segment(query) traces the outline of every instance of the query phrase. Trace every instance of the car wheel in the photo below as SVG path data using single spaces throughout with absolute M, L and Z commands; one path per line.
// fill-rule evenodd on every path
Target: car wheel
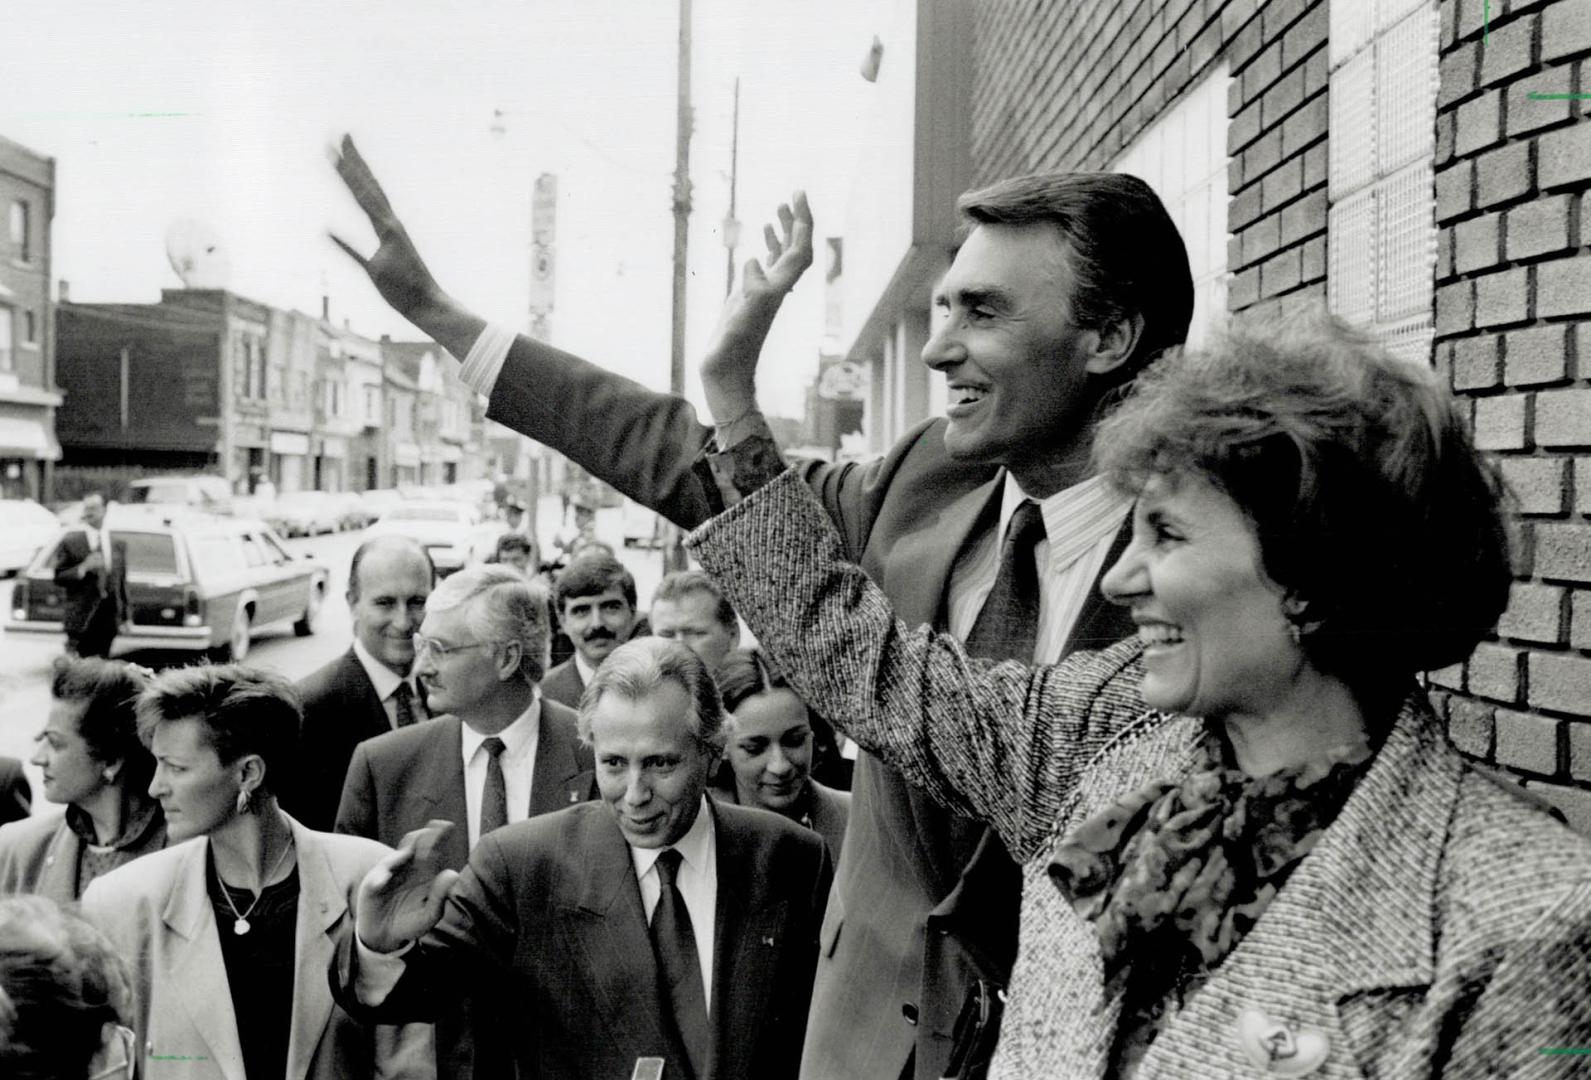
M 240 604 L 236 610 L 233 622 L 227 641 L 211 651 L 216 659 L 221 662 L 241 662 L 248 654 L 251 642 L 251 620 L 249 612 L 245 606 Z
M 324 597 L 323 586 L 317 585 L 311 588 L 311 594 L 305 610 L 300 618 L 292 624 L 295 635 L 299 637 L 306 637 L 314 634 L 314 622 Z

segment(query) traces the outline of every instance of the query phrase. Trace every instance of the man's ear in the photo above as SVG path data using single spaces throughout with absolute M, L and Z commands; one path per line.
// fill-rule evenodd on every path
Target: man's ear
M 1144 331 L 1144 318 L 1140 312 L 1132 311 L 1110 320 L 1094 331 L 1095 347 L 1086 362 L 1085 369 L 1089 374 L 1100 376 L 1108 375 L 1116 371 L 1133 356 Z
M 505 643 L 505 647 L 497 666 L 499 681 L 506 681 L 517 676 L 522 668 L 524 656 L 523 643 L 517 640 L 511 640 Z

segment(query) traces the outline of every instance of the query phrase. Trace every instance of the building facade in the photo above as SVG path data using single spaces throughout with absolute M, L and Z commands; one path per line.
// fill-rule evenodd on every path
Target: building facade
M 0 497 L 51 499 L 53 465 L 62 456 L 55 434 L 55 411 L 63 399 L 56 389 L 53 305 L 51 301 L 51 225 L 54 213 L 55 161 L 0 137 L 0 277 Z
M 1196 283 L 1194 342 L 1232 312 L 1291 314 L 1324 307 L 1372 331 L 1398 356 L 1437 368 L 1469 402 L 1479 446 L 1496 455 L 1515 493 L 1516 586 L 1496 636 L 1462 666 L 1429 675 L 1433 699 L 1461 748 L 1555 802 L 1578 827 L 1591 829 L 1591 372 L 1579 359 L 1591 346 L 1591 233 L 1581 234 L 1591 181 L 1591 127 L 1575 94 L 1591 44 L 1591 8 L 1581 0 L 1485 4 L 1476 0 L 1154 0 L 1125 5 L 960 5 L 951 0 L 897 0 L 878 75 L 869 141 L 848 212 L 844 354 L 869 370 L 868 443 L 878 450 L 944 402 L 917 355 L 933 323 L 925 299 L 957 243 L 952 204 L 959 191 L 1013 175 L 1056 170 L 1113 170 L 1139 174 L 1159 193 L 1183 233 Z

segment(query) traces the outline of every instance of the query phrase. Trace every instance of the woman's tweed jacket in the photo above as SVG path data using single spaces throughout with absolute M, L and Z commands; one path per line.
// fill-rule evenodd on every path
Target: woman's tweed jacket
M 1164 1029 L 1136 1072 L 1136 1078 L 1282 1076 L 1418 1078 L 1587 1075 L 1586 1057 L 1542 1054 L 1544 1048 L 1591 1047 L 1591 844 L 1471 768 L 1451 746 L 1419 693 L 1412 692 L 1375 762 L 1333 824 L 1240 945 Z M 1138 696 L 1140 645 L 1130 641 L 1047 668 L 970 662 L 954 640 L 895 622 L 885 599 L 860 570 L 842 562 L 838 539 L 809 491 L 787 474 L 695 532 L 689 544 L 812 707 L 948 806 L 991 822 L 1026 869 L 1020 948 L 992 1078 L 1103 1077 L 1121 1003 L 1105 997 L 1096 934 L 1061 897 L 1045 872 L 1052 841 L 1128 789 L 1175 775 L 1190 762 L 1200 721 L 1148 712 Z M 1296 1052 L 1268 1067 L 1256 1032 L 1286 1027 Z

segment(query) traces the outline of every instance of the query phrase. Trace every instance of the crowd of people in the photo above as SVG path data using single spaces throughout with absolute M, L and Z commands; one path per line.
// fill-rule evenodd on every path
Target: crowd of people
M 684 528 L 703 570 L 665 578 L 643 620 L 633 578 L 611 553 L 585 544 L 545 589 L 519 543 L 437 584 L 423 549 L 389 538 L 361 545 L 348 576 L 356 639 L 347 653 L 297 686 L 237 665 L 147 673 L 97 659 L 65 663 L 39 754 L 64 819 L 0 827 L 6 888 L 80 900 L 88 925 L 36 898 L 0 903 L 0 1061 L 16 1075 L 585 1077 L 836 1078 L 1570 1075 L 1591 1031 L 1591 846 L 1525 792 L 1467 762 L 1432 715 L 1419 675 L 1465 658 L 1506 606 L 1511 575 L 1500 482 L 1435 373 L 1392 358 L 1370 337 L 1330 319 L 1236 325 L 1187 351 L 1193 292 L 1183 242 L 1154 192 L 1130 175 L 1061 174 L 1010 179 L 962 197 L 967 230 L 935 298 L 945 312 L 922 357 L 948 380 L 950 406 L 872 464 L 787 463 L 756 406 L 756 360 L 784 296 L 811 262 L 812 217 L 799 195 L 768 231 L 768 257 L 747 266 L 701 369 L 711 427 L 688 405 L 477 317 L 436 283 L 351 139 L 336 164 L 380 241 L 372 256 L 339 239 L 393 307 L 455 355 L 494 418 L 549 445 Z M 57 1016 L 82 1035 L 69 1045 L 33 1027 Z M 854 762 L 836 751 L 836 729 L 861 747 Z

